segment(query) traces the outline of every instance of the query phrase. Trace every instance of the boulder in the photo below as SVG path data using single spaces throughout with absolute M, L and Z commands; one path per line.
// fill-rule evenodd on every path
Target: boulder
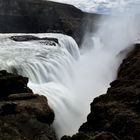
M 52 127 L 52 124 L 54 120 L 54 116 L 55 116 L 53 111 L 49 106 L 46 97 L 35 94 L 27 87 L 28 78 L 23 77 L 18 75 L 12 74 L 5 71 L 0 71 L 0 123 L 0 139 L 3 140 L 56 140 L 55 132 L 54 131 Z
M 71 36 L 76 40 L 79 45 L 81 41 L 84 34 L 85 24 L 87 23 L 87 19 L 92 19 L 92 24 L 98 20 L 96 19 L 100 16 L 97 14 L 88 14 L 83 12 L 75 7 L 71 5 L 63 4 L 49 1 L 41 0 L 0 0 L 0 32 L 3 33 L 45 33 L 49 32 L 53 33 L 63 33 Z
M 9 73 L 8 73 L 4 70 L 2 71 L 0 71 L 0 99 L 2 99 L 8 96 L 9 95 L 17 93 L 19 94 L 22 93 L 32 93 L 32 90 L 27 87 L 28 79 L 28 78 L 20 76 L 21 75 L 17 75 Z
M 35 40 L 39 40 L 41 38 L 31 35 L 20 35 L 18 36 L 11 36 L 10 39 L 18 42 L 30 41 Z

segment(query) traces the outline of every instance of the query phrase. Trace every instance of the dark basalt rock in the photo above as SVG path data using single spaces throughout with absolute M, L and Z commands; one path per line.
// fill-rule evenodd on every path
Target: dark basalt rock
M 39 40 L 41 38 L 31 35 L 23 35 L 21 36 L 11 36 L 10 39 L 18 42 L 29 41 L 35 40 Z
M 39 96 L 39 95 L 33 93 L 27 86 L 28 78 L 23 77 L 18 75 L 12 74 L 5 71 L 0 71 L 0 123 L 0 139 L 3 140 L 56 140 L 55 132 L 51 126 L 51 125 L 54 120 L 54 114 L 53 110 L 49 107 L 47 99 L 43 96 Z
M 13 114 L 13 115 L 17 114 L 15 115 L 27 116 L 32 118 L 36 118 L 38 121 L 46 123 L 50 125 L 53 122 L 54 118 L 54 114 L 53 112 L 48 105 L 47 100 L 44 96 L 35 95 L 33 94 L 31 98 L 31 95 L 29 99 L 26 98 L 26 99 L 23 98 L 23 94 L 26 96 L 26 93 L 23 93 L 22 95 L 21 99 L 20 97 L 14 97 L 16 94 L 13 97 L 11 101 L 11 97 L 6 100 L 0 102 L 0 116 Z
M 81 140 L 79 139 L 84 140 L 93 140 L 93 137 L 91 136 L 85 135 L 87 134 L 81 132 L 79 133 L 75 134 L 77 135 L 72 136 L 72 138 L 69 136 L 64 136 L 60 139 L 63 140 L 72 140 L 70 139 L 75 140 Z
M 37 40 L 43 40 L 50 41 L 54 42 L 58 44 L 59 43 L 57 38 L 53 38 L 45 37 L 41 38 L 31 35 L 20 35 L 16 36 L 11 36 L 10 39 L 18 42 L 30 41 Z
M 59 44 L 59 42 L 57 38 L 53 38 L 43 37 L 45 38 L 40 38 L 40 40 L 45 40 L 54 42 L 58 44 Z
M 55 45 L 60 43 L 59 42 L 57 38 L 50 38 L 52 37 L 48 38 L 50 37 L 45 37 L 41 38 L 31 35 L 19 35 L 21 36 L 17 35 L 19 36 L 11 36 L 10 39 L 17 42 L 33 41 L 36 41 L 34 40 L 41 42 L 39 43 L 52 46 L 57 46 Z
M 65 136 L 60 139 L 63 140 L 120 140 L 112 133 L 108 132 L 104 132 L 98 133 L 99 132 L 93 133 L 86 133 L 88 134 L 81 132 L 77 133 L 78 134 L 71 136 L 73 137 Z
M 71 5 L 63 4 L 49 1 L 41 0 L 0 0 L 0 32 L 3 33 L 43 33 L 47 32 L 56 33 L 63 33 L 71 36 L 76 40 L 79 45 L 84 34 L 85 25 L 87 22 L 87 18 L 89 15 L 93 25 L 94 21 L 97 21 L 98 15 L 96 14 L 88 14 L 83 12 L 75 7 Z
M 7 97 L 9 95 L 17 93 L 32 93 L 32 90 L 27 87 L 28 79 L 28 78 L 13 74 L 8 73 L 4 70 L 2 71 L 0 71 L 0 99 Z
M 139 140 L 140 138 L 140 83 L 140 44 L 136 44 L 134 50 L 128 54 L 127 58 L 123 61 L 118 72 L 118 78 L 110 84 L 112 86 L 108 89 L 107 93 L 96 98 L 95 98 L 91 104 L 91 111 L 87 118 L 87 122 L 82 125 L 79 130 L 79 133 L 77 134 L 72 137 L 63 137 L 62 140 L 90 140 L 87 136 L 86 138 L 82 136 L 84 134 L 90 137 L 92 133 L 92 139 L 95 140 Z M 81 137 L 78 136 L 80 135 Z M 82 135 L 81 134 L 82 131 Z

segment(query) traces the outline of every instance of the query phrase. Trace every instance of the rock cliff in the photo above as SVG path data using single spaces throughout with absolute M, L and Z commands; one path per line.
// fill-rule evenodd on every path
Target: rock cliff
M 8 73 L 5 71 L 0 71 L 0 139 L 3 140 L 56 140 L 55 133 L 52 128 L 51 125 L 54 119 L 54 114 L 53 110 L 49 107 L 47 99 L 43 96 L 38 96 L 40 95 L 33 94 L 32 90 L 27 87 L 28 80 L 29 79 L 21 76 Z

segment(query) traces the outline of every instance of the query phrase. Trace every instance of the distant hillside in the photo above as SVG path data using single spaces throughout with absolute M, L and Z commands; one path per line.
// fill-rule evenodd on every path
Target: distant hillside
M 11 32 L 18 33 L 32 33 L 51 32 L 55 32 L 64 33 L 70 35 L 75 38 L 77 42 L 80 42 L 80 40 L 83 34 L 83 23 L 85 27 L 85 23 L 87 15 L 89 14 L 85 13 L 71 5 L 57 3 L 48 1 L 38 0 L 0 0 L 0 32 L 3 33 L 7 33 Z M 92 13 L 92 17 L 95 17 L 95 21 L 97 16 L 99 15 L 93 14 Z

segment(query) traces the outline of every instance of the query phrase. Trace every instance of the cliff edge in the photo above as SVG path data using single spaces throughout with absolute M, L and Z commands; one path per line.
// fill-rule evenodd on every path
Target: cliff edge
M 27 87 L 28 79 L 28 78 L 5 72 L 7 71 L 0 71 L 0 140 L 56 140 L 55 132 L 54 131 L 51 125 L 54 120 L 54 114 L 53 110 L 49 107 L 46 97 L 37 95 L 32 92 L 32 90 Z

